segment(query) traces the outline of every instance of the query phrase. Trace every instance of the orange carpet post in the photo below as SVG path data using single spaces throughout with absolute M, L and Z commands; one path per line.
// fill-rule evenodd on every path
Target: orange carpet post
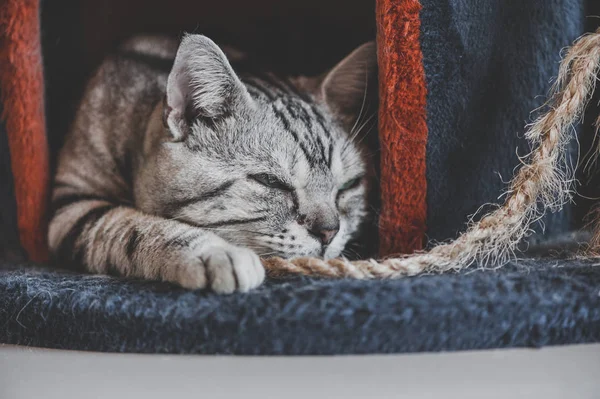
M 380 255 L 407 254 L 423 248 L 425 240 L 427 208 L 426 199 L 427 186 L 426 177 L 426 148 L 428 131 L 426 121 L 426 86 L 422 52 L 420 46 L 420 2 L 415 0 L 377 0 L 377 29 L 380 96 L 379 125 L 379 134 L 381 146 L 381 193 L 382 205 L 379 223 L 380 245 Z
M 40 39 L 39 0 L 0 0 L 0 80 L 0 86 L 3 109 L 2 117 L 7 130 L 17 207 L 17 216 L 20 240 L 30 259 L 34 261 L 45 261 L 48 256 L 46 237 L 47 219 L 47 205 L 49 181 L 49 159 L 47 139 L 45 129 L 43 72 Z

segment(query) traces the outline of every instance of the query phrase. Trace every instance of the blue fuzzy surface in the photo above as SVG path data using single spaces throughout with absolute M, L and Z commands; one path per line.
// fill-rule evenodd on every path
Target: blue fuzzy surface
M 589 262 L 547 260 L 543 261 L 528 260 L 494 271 L 474 271 L 466 273 L 416 277 L 392 281 L 316 280 L 300 278 L 269 282 L 251 293 L 220 296 L 204 291 L 187 291 L 166 283 L 148 282 L 37 269 L 31 266 L 11 267 L 0 270 L 0 342 L 54 348 L 117 352 L 279 355 L 394 353 L 517 347 L 537 347 L 549 345 L 600 342 L 600 268 Z

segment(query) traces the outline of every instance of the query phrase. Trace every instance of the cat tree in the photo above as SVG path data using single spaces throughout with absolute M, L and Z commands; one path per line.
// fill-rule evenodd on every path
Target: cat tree
M 569 188 L 565 172 L 558 163 L 562 159 L 569 136 L 568 129 L 579 117 L 594 86 L 596 38 L 592 35 L 577 44 L 564 62 L 548 112 L 529 128 L 526 136 L 534 149 L 508 189 L 508 195 L 503 206 L 474 225 L 455 242 L 436 247 L 430 252 L 411 257 L 390 258 L 382 262 L 366 261 L 351 263 L 344 260 L 323 261 L 316 259 L 295 260 L 291 262 L 275 259 L 265 262 L 272 275 L 294 272 L 334 276 L 350 276 L 392 277 L 459 268 L 480 260 L 495 265 L 505 262 L 528 231 L 532 222 L 548 208 L 559 208 L 567 202 Z M 423 249 L 427 231 L 427 147 L 428 141 L 426 76 L 420 44 L 421 6 L 417 1 L 378 1 L 376 10 L 380 84 L 379 136 L 381 144 L 381 213 L 379 219 L 380 257 L 387 257 L 392 254 L 410 254 Z M 45 261 L 47 257 L 45 234 L 49 185 L 49 152 L 45 128 L 43 78 L 40 42 L 38 1 L 6 1 L 1 9 L 6 33 L 1 54 L 6 61 L 1 79 L 14 182 L 20 241 L 32 261 Z
M 0 3 L 0 85 L 3 113 L 2 135 L 10 150 L 10 166 L 1 177 L 11 200 L 1 204 L 2 227 L 11 230 L 10 215 L 16 213 L 14 231 L 31 264 L 1 263 L 0 286 L 0 342 L 61 348 L 113 351 L 199 353 L 282 354 L 381 353 L 434 350 L 448 350 L 593 342 L 600 340 L 597 286 L 600 274 L 592 264 L 563 261 L 559 270 L 540 259 L 508 264 L 502 271 L 366 282 L 355 279 L 392 278 L 434 271 L 458 270 L 469 265 L 496 265 L 505 263 L 530 226 L 546 209 L 559 210 L 568 198 L 568 176 L 561 167 L 571 124 L 578 120 L 594 84 L 600 58 L 600 34 L 587 35 L 571 48 L 558 71 L 560 51 L 583 33 L 583 1 L 559 0 L 541 9 L 535 0 L 514 3 L 492 0 L 485 9 L 474 3 L 443 0 L 377 0 L 375 14 L 364 13 L 367 3 L 336 0 L 296 2 L 285 7 L 276 1 L 239 2 L 240 12 L 232 15 L 227 4 L 175 1 L 94 1 L 43 2 L 41 17 L 38 0 L 6 0 Z M 317 72 L 325 64 L 370 38 L 372 25 L 377 31 L 379 74 L 379 112 L 381 211 L 379 218 L 380 260 L 360 261 L 305 259 L 264 261 L 272 277 L 296 274 L 357 278 L 336 280 L 288 279 L 273 281 L 246 296 L 218 297 L 202 291 L 188 292 L 166 284 L 73 274 L 40 268 L 48 258 L 45 235 L 52 155 L 69 123 L 65 118 L 80 86 L 85 76 L 118 39 L 134 30 L 170 31 L 197 18 L 217 26 L 243 27 L 237 35 L 252 43 L 274 44 L 283 37 L 311 44 L 276 59 L 290 59 L 286 68 Z M 532 109 L 538 108 L 553 76 L 558 76 L 550 102 L 527 131 L 525 140 L 520 135 Z M 558 216 L 544 219 L 548 232 L 567 231 L 570 221 L 568 204 Z M 503 203 L 464 230 L 469 215 L 504 192 Z M 314 21 L 318 13 L 326 14 L 331 42 L 319 49 L 329 36 Z M 508 180 L 519 161 L 515 147 L 526 157 L 508 187 L 497 174 Z M 262 12 L 272 23 L 270 32 L 259 32 Z M 428 238 L 448 242 L 423 252 Z M 313 60 L 315 65 L 299 65 L 300 59 Z M 238 325 L 246 326 L 240 337 Z

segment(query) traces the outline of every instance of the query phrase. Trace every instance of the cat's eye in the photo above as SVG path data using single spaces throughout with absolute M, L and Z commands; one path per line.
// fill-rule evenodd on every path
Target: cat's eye
M 293 188 L 288 185 L 275 176 L 270 174 L 263 173 L 263 174 L 250 175 L 249 177 L 263 185 L 268 187 L 282 190 L 287 191 L 293 191 Z
M 360 183 L 362 179 L 362 177 L 358 177 L 353 179 L 352 179 L 343 184 L 339 189 L 339 191 L 346 191 L 354 188 L 358 186 Z

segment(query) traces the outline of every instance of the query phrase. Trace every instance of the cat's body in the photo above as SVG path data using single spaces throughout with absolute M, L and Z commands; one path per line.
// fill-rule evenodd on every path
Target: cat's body
M 89 83 L 71 131 L 60 154 L 52 201 L 54 210 L 49 229 L 49 245 L 56 260 L 85 266 L 88 271 L 171 281 L 189 288 L 211 287 L 218 292 L 247 291 L 264 280 L 264 270 L 257 255 L 337 257 L 364 221 L 368 180 L 365 155 L 353 140 L 352 111 L 362 99 L 364 76 L 372 66 L 373 48 L 369 45 L 361 47 L 324 77 L 316 79 L 279 80 L 270 75 L 238 77 L 219 48 L 202 35 L 185 36 L 178 51 L 176 42 L 159 38 L 139 38 L 124 45 L 119 53 L 107 59 Z

